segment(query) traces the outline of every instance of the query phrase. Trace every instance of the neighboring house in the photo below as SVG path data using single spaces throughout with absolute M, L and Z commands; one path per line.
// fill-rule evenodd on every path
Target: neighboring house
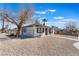
M 17 29 L 15 28 L 13 29 L 9 29 L 7 30 L 7 34 L 12 35 L 16 35 Z
M 33 37 L 38 36 L 48 35 L 52 33 L 52 31 L 50 27 L 48 26 L 47 26 L 40 24 L 30 24 L 32 25 L 24 26 L 22 30 L 22 35 L 31 36 Z

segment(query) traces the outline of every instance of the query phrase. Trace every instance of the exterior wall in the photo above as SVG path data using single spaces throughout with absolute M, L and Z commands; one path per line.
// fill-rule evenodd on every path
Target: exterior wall
M 23 35 L 30 36 L 34 36 L 32 37 L 39 36 L 45 36 L 46 34 L 46 28 L 47 28 L 47 35 L 49 35 L 49 28 L 47 27 L 39 27 L 34 26 L 32 27 L 27 27 L 23 28 L 26 30 L 24 31 L 23 29 Z M 44 28 L 44 32 L 39 33 L 37 32 L 37 28 L 39 28 L 43 29 Z
M 40 36 L 41 34 L 42 33 L 37 33 L 37 27 L 34 27 L 34 36 Z
M 47 28 L 47 35 L 51 34 L 49 32 L 49 28 L 47 27 L 40 27 L 36 27 L 34 32 L 34 36 L 45 36 L 46 34 L 46 28 Z M 44 32 L 38 33 L 37 32 L 37 28 L 41 28 L 41 31 L 43 31 L 43 28 L 44 28 Z
M 23 35 L 29 36 L 33 36 L 34 35 L 34 31 L 32 27 L 26 27 L 28 28 L 24 28 L 23 33 Z

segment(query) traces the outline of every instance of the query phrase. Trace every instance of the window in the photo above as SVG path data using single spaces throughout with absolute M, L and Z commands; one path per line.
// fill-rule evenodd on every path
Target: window
M 42 28 L 42 34 L 44 32 L 44 28 Z
M 37 28 L 37 33 L 41 33 L 41 28 Z

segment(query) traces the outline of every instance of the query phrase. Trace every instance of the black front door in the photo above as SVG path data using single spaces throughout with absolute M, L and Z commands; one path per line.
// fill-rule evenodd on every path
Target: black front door
M 48 34 L 47 29 L 46 27 L 45 31 L 45 35 L 47 35 Z

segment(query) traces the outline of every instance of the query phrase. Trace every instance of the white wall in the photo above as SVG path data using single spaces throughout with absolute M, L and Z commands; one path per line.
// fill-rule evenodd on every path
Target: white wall
M 33 36 L 34 35 L 33 32 L 33 28 L 31 27 L 27 27 L 26 30 L 26 32 L 23 32 L 23 35 L 29 36 Z
M 26 35 L 26 36 L 40 36 L 41 35 L 41 36 L 44 36 L 45 35 L 45 31 L 44 31 L 44 33 L 37 33 L 37 28 L 36 27 L 33 28 L 33 27 L 28 27 L 26 28 L 26 32 L 23 32 L 23 35 Z M 49 35 L 49 29 L 47 30 Z M 45 29 L 44 30 L 45 30 Z
M 34 36 L 40 36 L 42 34 L 38 33 L 37 32 L 37 28 L 34 28 Z

